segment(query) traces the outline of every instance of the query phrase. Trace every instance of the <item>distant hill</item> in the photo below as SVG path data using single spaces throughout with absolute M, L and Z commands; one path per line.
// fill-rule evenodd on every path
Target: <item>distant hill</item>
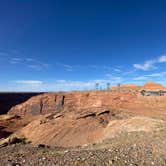
M 156 90 L 166 90 L 166 87 L 165 87 L 162 85 L 161 84 L 150 81 L 148 82 L 146 82 L 143 86 L 139 86 L 135 84 L 123 84 L 119 86 L 117 85 L 111 87 L 112 90 L 116 90 L 120 88 L 122 89 L 135 90 L 147 90 L 151 91 Z

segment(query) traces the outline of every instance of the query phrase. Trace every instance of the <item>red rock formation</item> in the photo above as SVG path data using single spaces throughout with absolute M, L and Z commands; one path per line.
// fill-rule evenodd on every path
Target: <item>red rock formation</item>
M 104 139 L 110 138 L 112 134 L 118 133 L 118 129 L 121 128 L 120 131 L 126 130 L 132 131 L 137 129 L 145 131 L 150 130 L 152 121 L 148 119 L 136 118 L 130 118 L 130 116 L 145 116 L 156 117 L 161 116 L 166 119 L 166 96 L 141 96 L 138 91 L 133 90 L 131 91 L 122 91 L 118 92 L 106 91 L 77 92 L 59 93 L 47 93 L 37 96 L 33 97 L 27 101 L 23 103 L 12 108 L 8 114 L 21 116 L 23 119 L 29 117 L 36 117 L 36 121 L 33 121 L 24 128 L 15 133 L 19 135 L 23 135 L 34 143 L 38 143 L 61 146 L 74 146 L 87 144 L 91 143 L 95 143 Z M 145 126 L 149 123 L 147 127 L 142 127 L 142 123 Z M 117 129 L 115 130 L 111 127 L 113 126 Z M 129 126 L 124 128 L 123 125 Z M 135 120 L 138 124 L 134 124 Z M 154 85 L 158 88 L 159 86 Z M 149 82 L 148 85 L 149 88 Z
M 132 103 L 136 100 L 137 96 L 135 93 L 131 93 L 125 92 L 121 93 L 105 91 L 106 92 L 85 92 L 65 93 L 59 93 L 61 94 L 55 93 L 48 93 L 33 97 L 27 101 L 23 103 L 12 108 L 8 113 L 20 116 L 32 115 L 31 116 L 50 113 L 57 113 L 61 111 L 70 112 L 75 111 L 73 112 L 78 112 L 81 110 L 85 110 L 91 108 L 97 108 L 101 107 L 101 108 L 105 107 L 110 108 L 122 108 L 126 106 L 130 103 Z
M 48 93 L 33 97 L 27 101 L 12 108 L 7 114 L 22 116 L 20 117 L 29 116 L 34 117 L 34 116 L 52 113 L 56 114 L 57 113 L 61 113 L 70 112 L 70 117 L 73 114 L 79 114 L 84 111 L 93 110 L 108 109 L 117 109 L 127 110 L 136 114 L 141 115 L 146 115 L 150 116 L 157 115 L 161 115 L 165 113 L 166 107 L 166 96 L 146 96 L 148 97 L 143 96 L 138 92 L 133 91 L 127 92 L 122 92 L 100 91 L 96 91 L 98 92 L 92 91 L 94 92 L 88 92 L 54 93 Z
M 25 127 L 15 133 L 16 135 L 25 137 L 29 140 L 34 144 L 44 144 L 49 145 L 66 147 L 75 146 L 79 146 L 96 143 L 100 142 L 106 139 L 114 137 L 121 133 L 127 132 L 140 131 L 148 132 L 155 129 L 156 126 L 163 122 L 162 121 L 154 120 L 150 118 L 140 117 L 130 117 L 127 113 L 109 110 L 105 110 L 99 109 L 100 113 L 95 110 L 98 113 L 93 113 L 94 109 L 90 110 L 86 110 L 83 115 L 78 115 L 66 113 L 62 116 L 54 117 L 50 118 L 50 115 L 44 118 L 40 118 L 32 122 Z
M 155 91 L 162 90 L 166 90 L 166 88 L 160 84 L 158 83 L 152 82 L 148 82 L 145 84 L 144 85 L 142 88 L 142 90 Z

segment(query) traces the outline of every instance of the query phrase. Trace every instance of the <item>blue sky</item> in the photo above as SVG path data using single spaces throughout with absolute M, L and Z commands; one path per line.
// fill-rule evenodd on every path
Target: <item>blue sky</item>
M 166 3 L 164 0 L 98 0 L 84 0 L 80 1 L 76 0 L 30 0 L 26 1 L 20 0 L 0 0 L 0 91 L 46 91 L 90 89 L 95 87 L 95 83 L 99 82 L 100 86 L 104 87 L 108 81 L 112 85 L 119 83 L 133 83 L 142 84 L 147 81 L 153 80 L 166 85 L 165 77 L 166 73 Z

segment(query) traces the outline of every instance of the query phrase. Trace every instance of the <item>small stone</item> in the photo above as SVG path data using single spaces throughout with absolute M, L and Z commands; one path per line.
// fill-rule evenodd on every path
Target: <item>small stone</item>
M 108 162 L 109 164 L 113 164 L 113 163 L 110 159 Z
M 133 147 L 136 147 L 138 145 L 134 144 Z
M 70 152 L 69 151 L 69 150 L 65 150 L 64 153 Z
M 116 162 L 118 159 L 118 157 L 116 155 L 115 158 Z
M 21 164 L 19 163 L 12 163 L 12 165 L 10 166 L 21 166 Z
M 153 165 L 155 165 L 155 163 L 153 162 L 150 163 Z
M 88 145 L 89 144 L 84 144 L 83 147 L 87 147 Z

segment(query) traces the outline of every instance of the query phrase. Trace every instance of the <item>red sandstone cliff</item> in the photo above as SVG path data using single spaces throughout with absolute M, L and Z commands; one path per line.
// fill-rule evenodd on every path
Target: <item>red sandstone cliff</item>
M 15 114 L 21 116 L 31 115 L 31 116 L 50 113 L 57 113 L 62 111 L 69 112 L 73 112 L 71 111 L 78 112 L 92 108 L 114 108 L 118 109 L 120 108 L 124 108 L 131 104 L 135 102 L 137 98 L 137 94 L 135 93 L 123 92 L 121 93 L 106 91 L 99 92 L 101 91 L 95 92 L 96 91 L 92 92 L 85 92 L 65 93 L 48 93 L 33 97 L 27 101 L 12 108 L 8 113 L 11 114 Z
M 27 118 L 36 117 L 36 120 L 33 121 L 26 126 L 16 132 L 15 134 L 23 136 L 27 138 L 35 144 L 39 143 L 44 144 L 60 146 L 74 146 L 83 145 L 91 143 L 95 143 L 111 137 L 121 132 L 125 132 L 136 131 L 147 131 L 151 130 L 155 128 L 155 124 L 161 123 L 148 117 L 159 117 L 166 118 L 166 96 L 142 96 L 138 91 L 132 90 L 134 91 L 124 91 L 120 92 L 104 91 L 79 92 L 57 93 L 47 93 L 33 97 L 27 101 L 12 108 L 7 114 L 13 115 L 17 115 L 22 117 L 22 119 Z M 147 117 L 143 117 L 141 116 L 149 116 Z
M 166 108 L 166 96 L 150 96 L 146 97 L 142 96 L 137 92 L 117 92 L 103 91 L 99 91 L 97 92 L 86 92 L 64 93 L 48 93 L 33 97 L 27 101 L 12 108 L 8 113 L 8 114 L 12 114 L 20 116 L 32 116 L 46 114 L 50 113 L 69 112 L 80 113 L 88 110 L 91 109 L 95 110 L 100 108 L 125 109 L 131 112 L 137 113 L 140 114 L 162 114 L 163 110 L 164 112 Z

